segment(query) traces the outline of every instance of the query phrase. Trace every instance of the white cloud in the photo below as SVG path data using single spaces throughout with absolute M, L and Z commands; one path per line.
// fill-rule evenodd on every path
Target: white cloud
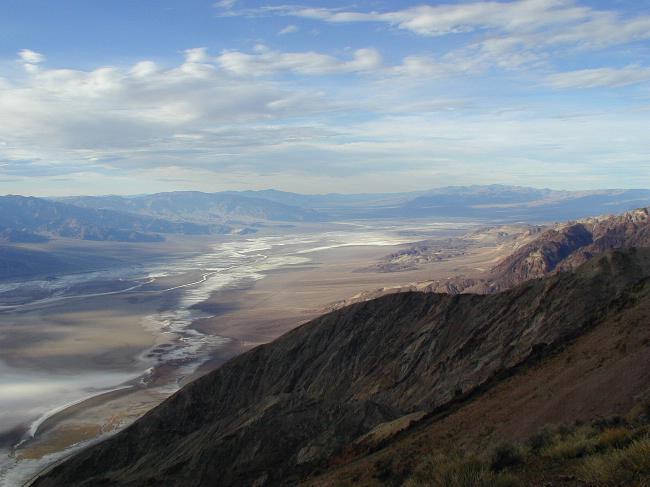
M 454 4 L 424 5 L 386 12 L 354 12 L 337 9 L 298 7 L 294 6 L 276 7 L 270 11 L 287 15 L 315 19 L 333 23 L 364 22 L 374 22 L 387 23 L 422 36 L 437 36 L 475 31 L 493 30 L 503 33 L 531 34 L 545 30 L 548 35 L 544 43 L 581 43 L 585 45 L 600 46 L 650 38 L 650 15 L 641 15 L 627 20 L 614 11 L 603 11 L 584 6 L 579 6 L 570 0 L 516 0 L 506 2 L 490 1 Z
M 301 89 L 292 90 L 268 81 L 234 79 L 216 65 L 202 48 L 186 51 L 186 60 L 178 66 L 163 69 L 148 60 L 125 68 L 106 66 L 87 71 L 68 69 L 45 69 L 27 73 L 26 79 L 2 80 L 0 96 L 0 161 L 11 163 L 13 174 L 31 173 L 41 167 L 43 171 L 58 161 L 66 161 L 66 167 L 78 167 L 86 161 L 101 161 L 106 167 L 117 166 L 122 168 L 186 163 L 199 165 L 219 162 L 219 153 L 224 153 L 222 139 L 207 136 L 216 128 L 233 124 L 247 124 L 308 115 L 323 110 L 322 93 Z M 178 134 L 189 134 L 196 137 L 174 138 Z M 206 142 L 197 146 L 196 141 L 202 138 Z
M 337 23 L 352 22 L 383 22 L 425 36 L 437 36 L 488 28 L 511 32 L 530 31 L 551 25 L 567 24 L 587 18 L 591 12 L 590 8 L 572 6 L 571 2 L 560 0 L 521 0 L 508 2 L 489 1 L 457 4 L 423 5 L 395 11 L 362 13 L 321 8 L 286 7 L 286 14 Z
M 646 132 L 649 112 L 618 110 L 561 118 L 564 106 L 514 111 L 508 105 L 536 103 L 516 94 L 494 99 L 482 96 L 481 86 L 464 91 L 445 79 L 450 74 L 471 72 L 510 59 L 515 67 L 516 36 L 503 36 L 503 41 L 486 37 L 469 50 L 438 55 L 409 55 L 395 66 L 384 66 L 376 49 L 362 49 L 338 56 L 314 52 L 282 52 L 260 45 L 249 52 L 228 51 L 214 57 L 204 48 L 188 49 L 179 64 L 169 67 L 146 60 L 127 66 L 101 66 L 88 70 L 47 68 L 0 78 L 0 174 L 20 178 L 46 177 L 74 174 L 79 180 L 93 177 L 114 183 L 136 173 L 145 186 L 153 177 L 186 178 L 187 188 L 220 189 L 227 179 L 229 187 L 282 184 L 285 189 L 301 189 L 300 183 L 329 184 L 328 188 L 352 188 L 370 181 L 386 191 L 398 187 L 446 184 L 450 178 L 465 182 L 486 182 L 500 174 L 511 182 L 560 186 L 588 173 L 598 186 L 609 182 L 607 177 L 640 167 L 643 174 L 650 148 Z M 632 65 L 618 70 L 584 70 L 577 73 L 561 73 L 543 80 L 554 87 L 617 86 L 650 78 L 647 68 Z M 346 76 L 343 82 L 312 80 L 312 76 L 367 72 L 373 76 Z M 490 94 L 506 88 L 490 86 L 485 90 Z M 270 80 L 263 76 L 290 73 Z
M 614 12 L 602 12 L 592 11 L 587 20 L 550 33 L 543 42 L 548 45 L 559 44 L 573 44 L 579 47 L 590 49 L 596 49 L 650 38 L 650 15 L 640 16 L 630 19 L 623 19 Z
M 218 8 L 227 9 L 232 9 L 235 5 L 237 2 L 237 0 L 221 0 L 214 3 L 214 6 Z
M 295 25 L 288 25 L 282 29 L 277 33 L 280 35 L 284 35 L 297 32 L 300 29 Z
M 187 63 L 206 63 L 210 61 L 210 57 L 208 56 L 207 49 L 203 47 L 199 48 L 194 48 L 185 50 L 185 58 Z
M 23 62 L 33 64 L 37 64 L 41 63 L 45 61 L 45 56 L 40 53 L 33 51 L 29 49 L 24 49 L 18 52 L 18 56 Z
M 567 50 L 602 49 L 610 46 L 650 39 L 650 15 L 637 15 L 633 17 L 625 17 L 617 12 L 597 9 L 576 4 L 573 0 L 516 0 L 512 1 L 490 1 L 416 6 L 397 10 L 363 12 L 329 8 L 316 8 L 291 5 L 270 7 L 265 11 L 271 14 L 307 18 L 332 23 L 372 22 L 386 24 L 421 36 L 436 37 L 449 35 L 474 33 L 469 39 L 462 38 L 460 47 L 456 47 L 446 53 L 449 63 L 461 63 L 472 69 L 486 69 L 493 66 L 505 69 L 515 69 L 537 65 L 556 55 L 564 55 Z
M 157 72 L 159 68 L 154 62 L 150 61 L 142 61 L 137 63 L 130 69 L 129 73 L 133 75 L 136 78 L 144 78 L 152 75 Z
M 415 55 L 409 55 L 404 58 L 401 64 L 390 68 L 389 72 L 392 74 L 418 78 L 439 78 L 449 75 L 455 68 L 455 67 L 437 60 L 429 56 Z
M 372 48 L 359 49 L 353 52 L 352 58 L 348 60 L 341 60 L 332 56 L 315 52 L 282 52 L 269 49 L 262 45 L 257 45 L 254 54 L 245 53 L 238 51 L 226 51 L 216 58 L 219 64 L 226 70 L 240 76 L 262 76 L 284 71 L 288 71 L 306 75 L 323 75 L 341 73 L 365 72 L 378 69 L 382 63 L 382 58 L 378 51 Z
M 614 68 L 604 68 L 586 69 L 557 73 L 552 75 L 547 78 L 547 83 L 556 88 L 584 88 L 607 87 L 618 87 L 645 82 L 650 80 L 650 68 L 646 68 L 635 65 L 618 69 Z

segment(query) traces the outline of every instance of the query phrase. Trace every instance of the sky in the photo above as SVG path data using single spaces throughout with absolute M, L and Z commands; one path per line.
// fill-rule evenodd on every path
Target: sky
M 650 188 L 650 0 L 573 1 L 569 0 L 463 1 L 428 2 L 355 0 L 294 3 L 245 0 L 0 0 L 0 193 L 46 196 L 82 194 L 134 194 L 179 190 L 211 191 L 273 188 L 304 193 L 410 191 L 450 185 L 507 184 L 563 189 Z

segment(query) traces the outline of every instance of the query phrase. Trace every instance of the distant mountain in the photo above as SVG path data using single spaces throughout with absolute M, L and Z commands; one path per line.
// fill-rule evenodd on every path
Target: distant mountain
M 64 203 L 31 197 L 15 196 L 1 196 L 0 201 L 0 237 L 5 236 L 6 241 L 33 241 L 51 236 L 55 236 L 91 240 L 103 240 L 145 242 L 154 242 L 164 240 L 163 234 L 188 234 L 193 235 L 206 234 L 226 230 L 222 227 L 210 227 L 193 223 L 173 222 L 165 220 L 113 211 L 84 208 Z
M 650 189 L 579 191 L 565 191 L 496 185 L 486 186 L 448 187 L 430 191 L 393 208 L 369 212 L 367 216 L 388 217 L 463 217 L 497 220 L 537 222 L 542 221 L 561 221 L 582 218 L 605 213 L 618 213 L 640 207 L 650 205 Z
M 650 190 L 642 189 L 619 190 L 567 191 L 503 185 L 475 185 L 442 187 L 424 191 L 400 193 L 336 194 L 307 195 L 270 190 L 234 192 L 230 193 L 270 200 L 316 210 L 329 215 L 332 219 L 363 218 L 410 218 L 461 217 L 518 221 L 561 221 L 586 217 L 606 213 L 618 213 L 639 207 L 650 205 Z
M 316 222 L 364 219 L 445 218 L 468 218 L 489 220 L 543 222 L 582 218 L 597 214 L 620 212 L 650 204 L 650 190 L 610 190 L 574 192 L 496 185 L 486 186 L 448 187 L 421 192 L 386 194 L 339 194 L 305 195 L 272 190 L 210 193 L 183 191 L 134 196 L 79 196 L 46 200 L 14 196 L 0 197 L 0 241 L 19 242 L 36 241 L 49 235 L 96 240 L 155 241 L 163 238 L 156 234 L 170 233 L 191 234 L 226 233 L 232 230 L 229 225 L 248 225 L 267 222 Z
M 514 205 L 555 198 L 565 197 L 572 194 L 568 192 L 524 187 L 499 185 L 453 186 L 434 189 L 426 192 L 408 202 L 406 206 L 424 208 L 428 206 L 433 207 L 451 207 L 461 202 L 463 206 L 478 207 L 485 206 Z
M 320 221 L 325 218 L 315 210 L 304 208 L 253 196 L 234 193 L 206 193 L 194 191 L 180 191 L 127 197 L 119 196 L 85 196 L 64 198 L 60 200 L 84 208 L 100 209 L 124 212 L 143 215 L 175 221 L 184 221 L 200 223 L 209 223 L 235 221 L 249 222 L 268 221 L 300 222 L 307 221 Z
M 647 376 L 650 359 L 647 313 L 650 308 L 650 249 L 611 252 L 591 260 L 577 270 L 526 283 L 502 293 L 487 295 L 455 295 L 424 293 L 395 294 L 343 308 L 297 328 L 269 344 L 255 348 L 188 385 L 125 430 L 55 466 L 34 483 L 34 487 L 111 485 L 226 486 L 310 485 L 308 478 L 338 471 L 340 479 L 311 485 L 400 485 L 413 474 L 413 464 L 432 462 L 431 451 L 438 448 L 445 461 L 453 462 L 452 447 L 479 448 L 478 442 L 534 433 L 546 423 L 556 421 L 592 421 L 602 415 L 622 415 L 650 391 Z M 373 452 L 409 437 L 412 456 L 391 465 L 390 450 L 380 464 Z M 431 484 L 424 481 L 410 485 L 549 485 L 541 483 L 443 482 Z M 456 415 L 461 416 L 434 441 L 422 436 Z M 647 462 L 623 466 L 643 474 L 648 467 Z M 365 466 L 346 477 L 344 466 L 354 469 L 355 461 L 363 461 Z M 505 466 L 513 465 L 510 450 L 499 457 Z M 566 445 L 557 458 L 574 458 Z M 551 476 L 567 473 L 545 466 Z M 602 452 L 610 446 L 600 441 L 595 452 Z M 591 452 L 584 446 L 575 456 Z
M 301 194 L 271 190 L 209 193 L 183 191 L 134 196 L 84 196 L 63 198 L 58 200 L 84 208 L 103 209 L 132 213 L 170 220 L 203 223 L 226 222 L 255 222 L 274 221 L 297 222 L 335 221 L 359 219 L 418 218 L 468 218 L 511 221 L 561 221 L 608 213 L 617 213 L 650 204 L 650 190 L 607 190 L 574 192 L 501 185 L 483 186 L 451 186 L 424 191 L 401 193 L 335 194 Z
M 224 193 L 268 200 L 289 205 L 316 210 L 324 213 L 352 211 L 361 209 L 393 207 L 410 200 L 425 192 L 383 193 L 370 193 L 348 194 L 333 193 L 321 194 L 300 194 L 269 189 L 265 190 L 230 192 Z

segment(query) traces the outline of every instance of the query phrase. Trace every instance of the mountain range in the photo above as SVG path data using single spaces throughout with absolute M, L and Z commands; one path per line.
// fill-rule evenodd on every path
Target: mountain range
M 302 195 L 271 190 L 251 191 L 236 193 L 245 196 L 251 196 L 317 211 L 329 219 L 349 219 L 459 217 L 511 221 L 561 221 L 583 218 L 598 214 L 612 214 L 650 205 L 650 189 L 609 189 L 585 191 L 562 191 L 515 186 L 497 185 L 476 185 L 472 186 L 450 186 L 423 191 L 402 193 Z
M 560 480 L 568 485 L 601 485 L 587 478 L 615 478 L 602 485 L 632 485 L 650 477 L 650 456 L 630 465 L 621 463 L 622 448 L 646 448 L 643 437 L 650 429 L 650 355 L 650 252 L 648 209 L 641 209 L 617 216 L 568 223 L 545 231 L 498 264 L 482 282 L 483 294 L 422 292 L 394 293 L 343 307 L 299 327 L 271 343 L 250 350 L 185 387 L 120 433 L 51 469 L 33 484 L 37 486 L 80 485 L 258 486 L 281 485 L 549 485 Z M 463 483 L 434 479 L 458 467 L 475 480 Z M 616 473 L 594 472 L 586 458 L 615 465 Z M 502 446 L 502 442 L 527 440 L 526 446 Z M 543 431 L 564 424 L 548 436 Z M 624 440 L 606 440 L 616 434 Z
M 420 192 L 385 194 L 339 194 L 305 195 L 272 190 L 208 193 L 185 191 L 133 196 L 80 196 L 48 199 L 8 195 L 0 198 L 0 242 L 33 243 L 52 237 L 61 237 L 98 240 L 153 242 L 163 240 L 165 234 L 205 235 L 213 233 L 254 232 L 257 225 L 278 222 L 320 222 L 362 219 L 447 218 L 464 218 L 507 221 L 545 222 L 581 218 L 594 214 L 617 213 L 650 204 L 650 190 L 608 190 L 581 192 L 557 191 L 545 189 L 493 185 L 485 186 L 449 187 Z
M 633 190 L 557 191 L 553 190 L 501 185 L 482 186 L 452 186 L 417 192 L 364 194 L 331 194 L 309 195 L 272 190 L 208 193 L 184 191 L 135 196 L 86 196 L 62 198 L 61 201 L 83 207 L 141 214 L 158 218 L 189 221 L 199 223 L 233 221 L 241 222 L 278 221 L 298 222 L 355 219 L 441 217 L 458 217 L 533 221 L 566 220 L 580 218 L 596 214 L 617 213 L 650 204 L 650 190 L 641 189 Z
M 62 198 L 62 202 L 85 208 L 116 211 L 175 221 L 183 221 L 199 223 L 209 223 L 229 221 L 251 222 L 266 221 L 283 221 L 287 222 L 318 221 L 323 218 L 319 213 L 313 210 L 267 199 L 251 194 L 221 193 L 204 193 L 196 191 L 180 191 L 176 192 L 127 197 L 113 196 L 85 196 Z
M 163 219 L 103 209 L 90 209 L 40 198 L 17 196 L 1 196 L 0 201 L 0 235 L 8 242 L 38 242 L 53 236 L 90 240 L 101 240 L 151 242 L 162 241 L 161 233 L 171 233 L 199 235 L 222 231 L 219 227 L 214 228 L 189 222 L 173 222 Z

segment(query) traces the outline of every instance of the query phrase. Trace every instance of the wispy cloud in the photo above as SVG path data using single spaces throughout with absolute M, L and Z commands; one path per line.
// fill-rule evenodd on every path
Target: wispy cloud
M 27 63 L 36 64 L 40 63 L 45 61 L 45 56 L 40 53 L 34 51 L 29 49 L 24 49 L 19 51 L 18 55 L 21 60 Z
M 381 55 L 376 49 L 370 48 L 359 49 L 353 52 L 351 59 L 345 60 L 338 59 L 332 56 L 315 52 L 281 52 L 270 49 L 263 45 L 256 45 L 254 53 L 246 53 L 238 51 L 226 51 L 216 58 L 217 62 L 226 70 L 240 76 L 261 76 L 283 71 L 289 71 L 305 75 L 321 75 L 370 71 L 378 69 L 382 63 Z
M 570 50 L 590 50 L 650 39 L 650 15 L 639 15 L 627 17 L 615 11 L 603 10 L 581 5 L 571 0 L 516 0 L 512 1 L 488 1 L 414 6 L 405 9 L 376 11 L 359 11 L 340 8 L 321 8 L 297 5 L 278 5 L 238 10 L 238 15 L 271 15 L 295 17 L 320 21 L 332 24 L 361 23 L 375 23 L 386 24 L 396 29 L 431 38 L 446 36 L 468 35 L 445 54 L 456 63 L 471 64 L 475 67 L 481 65 L 486 69 L 492 66 L 509 69 L 539 64 L 551 56 L 563 56 L 568 46 Z
M 299 29 L 296 25 L 290 24 L 292 25 L 288 25 L 282 29 L 277 33 L 280 35 L 284 35 L 294 33 L 298 31 Z
M 650 69 L 636 65 L 631 65 L 620 69 L 612 68 L 604 68 L 584 69 L 558 73 L 548 76 L 546 80 L 550 85 L 556 88 L 585 88 L 608 87 L 618 87 L 650 81 Z
M 492 1 L 452 4 L 424 5 L 399 10 L 365 12 L 336 9 L 293 6 L 272 7 L 268 11 L 279 14 L 314 19 L 334 23 L 369 22 L 386 23 L 422 36 L 435 36 L 491 30 L 511 34 L 529 35 L 543 31 L 550 35 L 545 36 L 544 43 L 581 43 L 592 46 L 619 43 L 650 38 L 650 15 L 638 16 L 628 20 L 614 11 L 605 11 L 578 5 L 569 0 L 519 0 L 506 2 Z
M 232 9 L 235 5 L 237 2 L 237 0 L 220 0 L 214 3 L 214 7 L 220 8 L 223 9 Z

